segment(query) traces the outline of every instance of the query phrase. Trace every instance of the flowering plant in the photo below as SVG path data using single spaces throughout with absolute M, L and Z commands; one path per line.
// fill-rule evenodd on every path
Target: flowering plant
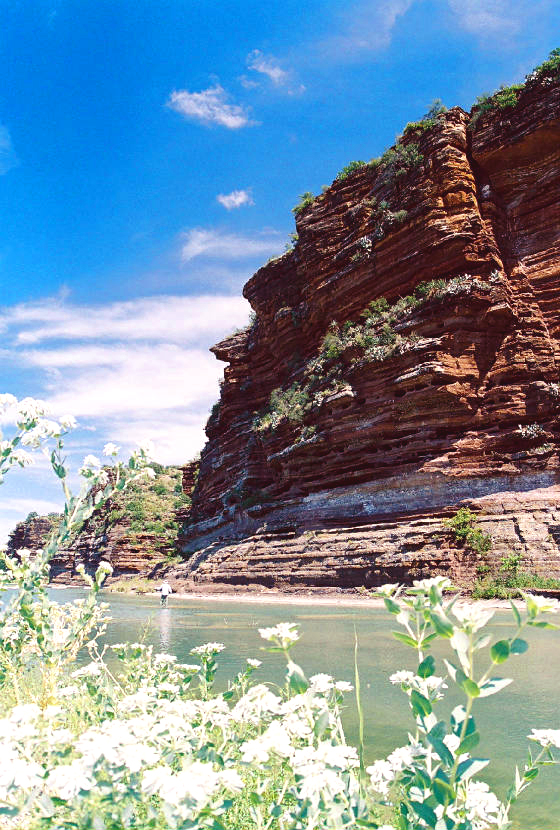
M 74 529 L 115 491 L 146 472 L 146 452 L 134 455 L 127 467 L 115 461 L 109 472 L 89 456 L 81 471 L 85 484 L 77 497 L 67 488 L 61 436 L 72 426 L 43 420 L 42 407 L 20 402 L 18 433 L 2 445 L 4 471 L 26 462 L 17 446 L 54 444 L 49 459 L 65 490 L 66 505 L 61 526 L 37 557 L 6 558 L 0 588 L 16 588 L 0 615 L 0 827 L 63 830 L 179 829 L 336 830 L 377 827 L 381 830 L 483 830 L 508 826 L 509 807 L 545 765 L 558 764 L 560 729 L 533 729 L 529 739 L 539 750 L 519 769 L 503 803 L 476 777 L 489 761 L 471 756 L 480 739 L 472 712 L 477 698 L 499 693 L 511 681 L 493 676 L 494 668 L 528 649 L 520 634 L 526 626 L 555 627 L 543 617 L 558 610 L 557 602 L 527 595 L 523 612 L 513 605 L 515 629 L 511 637 L 493 642 L 484 629 L 493 613 L 443 598 L 448 581 L 440 577 L 413 583 L 411 588 L 387 585 L 378 592 L 401 628 L 393 636 L 417 652 L 417 670 L 396 672 L 390 679 L 406 693 L 415 722 L 407 744 L 366 768 L 362 752 L 347 744 L 342 722 L 343 697 L 353 686 L 323 673 L 309 678 L 291 656 L 299 637 L 297 625 L 287 622 L 259 630 L 268 651 L 282 655 L 288 665 L 283 688 L 253 680 L 261 661 L 251 658 L 224 691 L 215 691 L 214 678 L 222 643 L 206 643 L 192 649 L 193 663 L 180 663 L 172 654 L 156 654 L 144 643 L 101 644 L 106 612 L 96 601 L 107 567 L 86 579 L 90 590 L 85 600 L 60 606 L 48 600 L 46 585 L 49 558 Z M 453 710 L 449 723 L 435 713 L 449 683 L 459 686 L 466 702 Z M 436 639 L 447 643 L 451 653 L 444 663 L 446 675 L 438 674 L 435 659 L 429 652 Z M 89 662 L 77 668 L 73 665 L 79 649 L 89 651 Z M 109 444 L 106 455 L 115 459 L 118 449 Z M 4 395 L 3 405 L 18 406 Z M 477 668 L 484 655 L 488 665 Z

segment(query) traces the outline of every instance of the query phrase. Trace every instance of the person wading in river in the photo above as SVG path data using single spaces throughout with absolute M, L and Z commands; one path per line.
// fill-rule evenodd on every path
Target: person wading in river
M 160 598 L 161 606 L 167 606 L 168 597 L 172 593 L 172 589 L 168 583 L 164 582 L 160 587 L 159 592 L 160 590 Z

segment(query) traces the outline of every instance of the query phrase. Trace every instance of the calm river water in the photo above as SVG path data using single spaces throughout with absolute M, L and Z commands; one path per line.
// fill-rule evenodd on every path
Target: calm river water
M 110 604 L 112 620 L 106 635 L 107 643 L 142 640 L 187 662 L 190 648 L 208 641 L 222 641 L 227 649 L 218 656 L 220 668 L 216 680 L 221 685 L 243 666 L 247 657 L 258 657 L 264 664 L 254 677 L 277 681 L 283 678 L 284 667 L 279 656 L 262 653 L 258 628 L 286 620 L 299 623 L 302 637 L 293 650 L 294 658 L 309 675 L 325 671 L 340 680 L 354 681 L 354 627 L 359 639 L 359 664 L 366 721 L 366 740 L 368 761 L 383 757 L 396 746 L 406 742 L 407 729 L 412 728 L 411 714 L 404 694 L 388 682 L 389 675 L 399 668 L 413 668 L 412 651 L 396 642 L 389 633 L 395 622 L 385 610 L 374 608 L 289 604 L 266 604 L 230 601 L 192 600 L 172 597 L 168 608 L 159 608 L 159 598 L 107 594 L 102 598 Z M 494 759 L 486 772 L 486 779 L 502 797 L 512 780 L 515 763 L 522 764 L 526 756 L 527 736 L 532 728 L 560 728 L 560 632 L 531 629 L 525 637 L 531 645 L 527 654 L 509 660 L 497 673 L 514 679 L 514 683 L 499 695 L 480 700 L 476 705 L 475 714 L 484 739 L 478 747 L 479 756 Z M 543 769 L 538 778 L 511 811 L 515 830 L 558 830 L 560 826 L 560 768 Z M 349 741 L 356 742 L 357 720 L 354 697 L 347 694 L 346 728 Z M 497 639 L 506 636 L 511 625 L 511 612 L 499 610 L 494 616 L 493 627 Z M 59 601 L 67 601 L 82 593 L 71 589 L 57 589 L 52 595 Z M 450 695 L 445 714 L 461 699 Z

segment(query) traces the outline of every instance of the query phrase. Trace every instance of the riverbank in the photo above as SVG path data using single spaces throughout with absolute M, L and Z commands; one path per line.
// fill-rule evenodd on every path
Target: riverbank
M 383 599 L 356 590 L 346 591 L 339 589 L 304 588 L 284 590 L 263 588 L 259 586 L 248 588 L 236 588 L 229 585 L 213 585 L 206 588 L 181 588 L 173 592 L 170 599 L 170 606 L 174 600 L 217 602 L 265 605 L 292 605 L 379 608 L 384 607 Z M 460 594 L 458 603 L 489 609 L 507 609 L 511 608 L 509 600 L 495 598 L 491 599 L 472 599 L 468 593 Z M 117 595 L 160 597 L 158 590 L 149 587 L 139 590 L 131 587 L 127 590 L 122 582 L 107 586 L 102 593 Z M 82 587 L 76 584 L 63 584 L 57 583 L 49 587 L 57 589 Z M 521 598 L 513 600 L 516 605 L 524 605 Z

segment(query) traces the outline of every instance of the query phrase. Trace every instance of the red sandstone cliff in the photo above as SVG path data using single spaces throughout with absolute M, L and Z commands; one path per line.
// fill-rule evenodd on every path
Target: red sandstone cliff
M 540 72 L 505 97 L 513 105 L 499 106 L 499 96 L 469 115 L 458 107 L 406 130 L 404 138 L 382 158 L 343 177 L 296 213 L 298 239 L 294 249 L 260 269 L 243 289 L 256 315 L 252 325 L 212 347 L 217 358 L 227 363 L 221 397 L 207 424 L 208 441 L 199 463 L 183 468 L 183 489 L 193 507 L 173 496 L 179 473 L 158 493 L 109 507 L 103 516 L 96 516 L 52 565 L 55 579 L 67 581 L 81 560 L 92 570 L 100 557 L 112 559 L 118 576 L 147 575 L 173 554 L 174 516 L 184 524 L 178 540 L 186 562 L 169 570 L 170 577 L 213 583 L 349 587 L 448 571 L 456 580 L 472 579 L 481 558 L 456 544 L 442 521 L 463 504 L 477 510 L 480 527 L 493 536 L 487 567 L 512 551 L 521 555 L 522 566 L 560 578 L 560 504 L 558 441 L 560 426 L 560 68 Z M 11 548 L 38 547 L 48 526 L 17 527 Z
M 480 521 L 493 534 L 495 556 L 516 548 L 529 566 L 560 575 L 560 504 L 558 484 L 560 301 L 560 85 L 557 74 L 543 72 L 516 93 L 517 105 L 482 113 L 473 125 L 459 107 L 440 115 L 433 126 L 409 130 L 393 152 L 339 180 L 296 215 L 298 240 L 293 250 L 260 269 L 243 289 L 257 317 L 252 326 L 212 347 L 217 358 L 227 362 L 220 402 L 210 418 L 190 515 L 179 541 L 189 560 L 177 573 L 201 580 L 274 584 L 355 585 L 460 567 L 456 550 L 442 539 L 440 517 L 466 502 L 481 511 Z M 362 311 L 378 298 L 387 298 L 389 309 L 363 324 Z M 269 405 L 272 391 L 280 387 L 280 406 Z M 342 328 L 323 341 L 333 320 Z M 301 409 L 285 418 L 285 403 Z

